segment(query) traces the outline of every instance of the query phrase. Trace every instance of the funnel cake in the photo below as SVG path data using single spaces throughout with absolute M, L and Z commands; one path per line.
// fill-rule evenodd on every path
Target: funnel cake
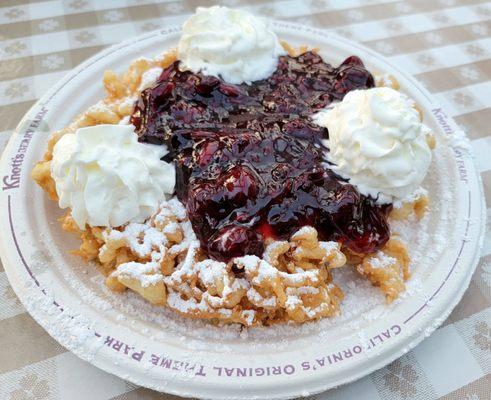
M 78 234 L 82 242 L 75 254 L 100 265 L 109 288 L 118 292 L 132 289 L 154 305 L 171 308 L 185 317 L 204 319 L 214 323 L 237 323 L 247 326 L 289 322 L 302 323 L 339 314 L 343 297 L 342 289 L 333 282 L 332 269 L 352 268 L 384 293 L 389 303 L 405 290 L 404 282 L 410 277 L 408 252 L 404 243 L 390 232 L 390 220 L 407 218 L 411 215 L 421 218 L 429 204 L 423 192 L 410 204 L 379 204 L 332 171 L 323 156 L 327 149 L 321 140 L 328 137 L 328 130 L 312 123 L 312 113 L 342 99 L 348 91 L 384 85 L 399 89 L 395 77 L 371 75 L 357 56 L 350 56 L 338 68 L 327 64 L 314 50 L 296 49 L 284 44 L 288 54 L 280 57 L 277 70 L 270 78 L 247 85 L 233 85 L 216 78 L 179 70 L 176 50 L 152 59 L 136 59 L 122 76 L 108 70 L 102 79 L 108 96 L 76 118 L 68 127 L 52 134 L 43 160 L 35 166 L 32 176 L 53 201 L 58 198 L 50 167 L 54 146 L 61 136 L 83 127 L 105 124 L 133 124 L 140 141 L 167 146 L 169 153 L 163 158 L 176 166 L 176 189 L 173 198 L 163 198 L 156 214 L 141 223 L 131 222 L 120 227 L 86 226 L 81 230 L 68 212 L 61 220 L 63 229 Z

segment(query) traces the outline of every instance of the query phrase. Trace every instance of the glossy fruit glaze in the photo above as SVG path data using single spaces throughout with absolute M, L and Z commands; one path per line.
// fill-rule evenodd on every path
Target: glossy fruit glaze
M 217 78 L 179 70 L 177 61 L 165 69 L 154 87 L 144 90 L 131 118 L 141 141 L 167 145 L 170 152 L 164 159 L 175 162 L 177 176 L 176 191 L 178 197 L 186 206 L 191 223 L 203 247 L 212 258 L 225 261 L 233 257 L 248 254 L 262 255 L 266 238 L 286 239 L 303 225 L 315 226 L 323 240 L 336 240 L 358 253 L 368 253 L 379 249 L 390 236 L 387 217 L 391 205 L 379 206 L 333 172 L 325 161 L 326 149 L 321 141 L 328 138 L 328 131 L 312 123 L 310 116 L 318 110 L 342 99 L 349 90 L 374 87 L 374 79 L 357 56 L 348 57 L 337 69 L 324 62 L 320 56 L 310 51 L 297 57 L 281 56 L 276 72 L 270 78 L 247 85 L 231 85 Z

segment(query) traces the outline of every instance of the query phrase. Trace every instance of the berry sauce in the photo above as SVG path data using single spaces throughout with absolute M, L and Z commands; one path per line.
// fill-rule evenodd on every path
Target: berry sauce
M 372 88 L 375 81 L 358 57 L 352 55 L 336 68 L 326 63 L 316 53 L 308 52 L 297 57 L 281 56 L 276 72 L 270 78 L 250 84 L 232 85 L 214 77 L 179 70 L 177 61 L 163 71 L 155 86 L 143 91 L 131 118 L 141 142 L 166 145 L 170 152 L 163 158 L 176 164 L 176 194 L 185 205 L 194 230 L 204 250 L 214 259 L 226 261 L 233 257 L 249 254 L 262 255 L 265 238 L 287 239 L 299 228 L 307 225 L 315 227 L 323 240 L 337 240 L 356 253 L 368 253 L 378 250 L 388 239 L 390 234 L 387 218 L 391 205 L 380 206 L 333 172 L 325 160 L 326 149 L 321 141 L 328 138 L 328 130 L 313 124 L 309 116 L 333 102 L 341 100 L 349 90 Z

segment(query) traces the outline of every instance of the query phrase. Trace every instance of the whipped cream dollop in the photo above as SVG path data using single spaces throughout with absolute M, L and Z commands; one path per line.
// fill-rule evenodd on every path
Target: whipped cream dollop
M 166 147 L 139 143 L 133 125 L 97 125 L 78 129 L 75 133 L 64 134 L 55 145 L 51 165 L 51 175 L 55 182 L 61 208 L 71 208 L 72 217 L 81 229 L 85 229 L 85 225 L 116 227 L 129 222 L 142 222 L 157 211 L 159 203 L 165 199 L 165 194 L 172 194 L 175 186 L 175 171 L 173 165 L 159 160 L 167 153 Z
M 426 175 L 431 161 L 431 151 L 427 142 L 427 135 L 431 135 L 431 130 L 421 122 L 420 116 L 412 101 L 404 94 L 387 87 L 379 87 L 366 90 L 355 90 L 348 93 L 341 102 L 337 103 L 330 109 L 323 110 L 313 116 L 313 120 L 319 125 L 327 128 L 329 132 L 328 146 L 330 151 L 327 156 L 328 160 L 334 164 L 333 168 L 338 174 L 347 179 L 362 193 L 377 198 L 379 203 L 386 203 L 410 197 L 419 187 Z
M 267 78 L 276 70 L 279 56 L 286 53 L 275 34 L 269 27 L 265 20 L 243 10 L 236 10 L 220 6 L 215 6 L 208 8 L 198 7 L 195 14 L 184 23 L 182 35 L 178 45 L 178 57 L 181 62 L 181 68 L 209 75 L 220 77 L 225 81 L 233 84 L 248 83 Z

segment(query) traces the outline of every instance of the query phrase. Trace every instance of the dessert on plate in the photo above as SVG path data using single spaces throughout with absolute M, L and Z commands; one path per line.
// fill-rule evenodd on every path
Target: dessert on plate
M 44 157 L 32 170 L 33 179 L 67 212 L 60 220 L 63 229 L 81 236 L 81 246 L 74 253 L 97 264 L 106 277 L 106 285 L 117 293 L 132 289 L 153 304 L 171 309 L 187 317 L 203 319 L 215 323 L 238 323 L 246 326 L 279 323 L 300 323 L 338 315 L 342 310 L 343 288 L 336 285 L 332 272 L 334 268 L 351 268 L 381 290 L 389 303 L 405 291 L 405 282 L 410 276 L 410 259 L 406 243 L 391 232 L 391 220 L 423 217 L 430 203 L 422 184 L 431 162 L 431 149 L 436 145 L 430 129 L 424 125 L 417 105 L 399 90 L 397 80 L 393 76 L 373 75 L 355 54 L 336 67 L 327 63 L 315 48 L 294 48 L 279 40 L 266 21 L 247 12 L 217 6 L 200 9 L 184 23 L 178 47 L 156 57 L 135 59 L 122 76 L 107 70 L 102 78 L 108 96 L 77 117 L 70 125 L 52 134 Z

